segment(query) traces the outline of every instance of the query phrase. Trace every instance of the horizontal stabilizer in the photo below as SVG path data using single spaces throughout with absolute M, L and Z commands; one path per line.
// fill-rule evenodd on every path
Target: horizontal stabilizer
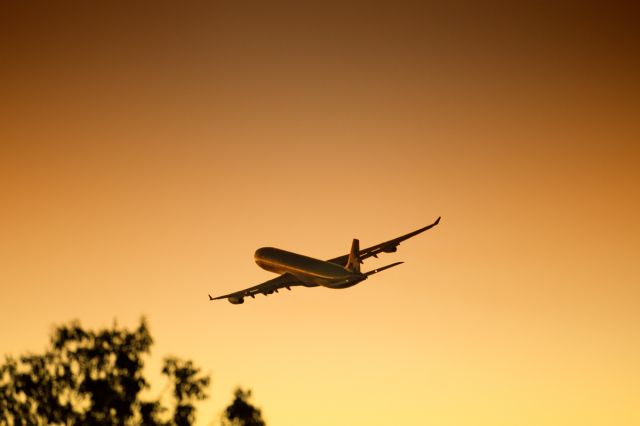
M 373 270 L 365 273 L 365 274 L 367 277 L 369 276 L 377 273 L 390 268 L 401 264 L 405 262 L 396 262 Z

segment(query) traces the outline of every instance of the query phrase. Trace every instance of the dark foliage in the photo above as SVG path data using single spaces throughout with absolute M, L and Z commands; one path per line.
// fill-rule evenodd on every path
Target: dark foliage
M 149 386 L 142 372 L 144 355 L 148 354 L 153 341 L 146 324 L 143 319 L 138 328 L 132 331 L 115 327 L 96 331 L 85 330 L 76 322 L 55 328 L 49 347 L 44 354 L 30 354 L 16 358 L 8 357 L 0 367 L 0 424 L 17 425 L 62 424 L 122 425 L 131 424 L 160 425 L 191 425 L 195 417 L 194 401 L 206 399 L 205 389 L 209 383 L 209 377 L 201 375 L 199 370 L 191 362 L 172 357 L 165 359 L 162 371 L 173 385 L 176 406 L 171 410 L 164 407 L 159 400 L 141 401 L 140 392 Z
M 262 419 L 261 410 L 252 405 L 249 401 L 251 397 L 251 390 L 244 391 L 239 387 L 235 392 L 235 397 L 229 408 L 228 406 L 223 414 L 222 422 L 223 426 L 265 426 L 264 420 Z

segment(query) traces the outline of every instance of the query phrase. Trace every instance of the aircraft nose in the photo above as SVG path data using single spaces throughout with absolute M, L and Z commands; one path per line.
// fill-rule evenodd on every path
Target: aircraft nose
M 265 254 L 266 256 L 269 251 L 269 248 L 265 247 L 261 247 L 263 248 L 260 248 L 255 251 L 254 258 L 256 260 L 265 258 Z
M 265 262 L 272 262 L 277 259 L 281 257 L 279 250 L 272 247 L 264 247 L 257 249 L 254 255 L 254 261 L 260 265 Z

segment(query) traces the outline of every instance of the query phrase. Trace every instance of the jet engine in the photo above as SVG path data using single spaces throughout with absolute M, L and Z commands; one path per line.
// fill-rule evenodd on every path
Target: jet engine
M 231 296 L 233 297 L 229 297 L 228 299 L 231 304 L 243 304 L 244 302 L 244 298 L 242 297 L 237 296 L 235 297 Z
M 389 253 L 395 252 L 397 251 L 397 247 L 395 246 L 391 246 L 382 249 L 384 252 Z

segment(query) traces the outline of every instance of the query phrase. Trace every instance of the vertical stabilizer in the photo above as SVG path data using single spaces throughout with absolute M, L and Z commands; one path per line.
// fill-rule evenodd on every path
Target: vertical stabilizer
M 359 239 L 353 239 L 351 249 L 347 263 L 345 268 L 351 272 L 360 273 L 359 243 Z

